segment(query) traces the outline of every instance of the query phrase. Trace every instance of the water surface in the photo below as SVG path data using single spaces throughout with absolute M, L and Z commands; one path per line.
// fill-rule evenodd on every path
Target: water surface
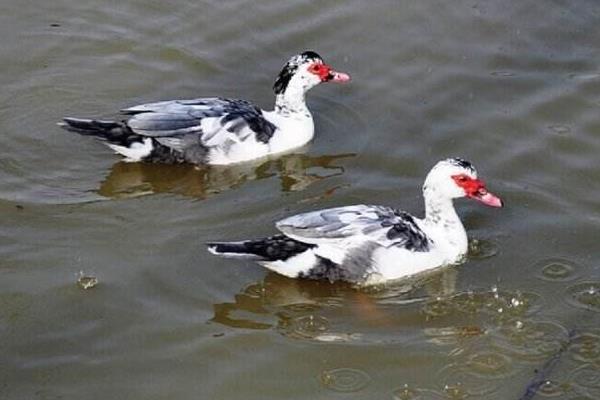
M 537 396 L 564 399 L 600 399 L 600 256 L 598 241 L 600 182 L 600 66 L 598 60 L 600 8 L 597 2 L 357 1 L 124 1 L 60 0 L 49 2 L 5 0 L 0 6 L 0 84 L 0 396 L 4 399 L 464 399 L 518 399 L 538 369 L 565 348 Z M 423 210 L 419 186 L 433 163 L 450 155 L 471 159 L 490 188 L 507 202 L 504 210 L 485 208 L 465 200 L 456 202 L 473 243 L 467 263 L 392 286 L 358 290 L 342 285 L 296 281 L 268 273 L 252 263 L 212 258 L 201 245 L 208 240 L 254 237 L 273 233 L 273 222 L 290 214 L 323 207 L 365 202 L 398 206 L 418 214 Z M 273 102 L 271 84 L 287 57 L 305 49 L 317 50 L 333 66 L 354 76 L 351 85 L 316 87 L 307 98 L 315 116 L 317 136 L 307 148 L 278 159 L 224 169 L 126 164 L 98 142 L 62 131 L 54 123 L 65 115 L 110 117 L 118 109 L 149 101 L 219 95 L 253 100 L 267 109 Z M 83 289 L 84 277 L 97 279 L 95 287 Z

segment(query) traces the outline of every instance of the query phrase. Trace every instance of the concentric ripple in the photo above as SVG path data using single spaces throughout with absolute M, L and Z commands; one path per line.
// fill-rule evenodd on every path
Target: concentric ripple
M 577 275 L 577 271 L 579 267 L 577 264 L 569 260 L 560 258 L 549 258 L 537 262 L 533 265 L 537 271 L 537 276 L 541 279 L 548 281 L 559 281 L 561 282 L 573 280 Z
M 468 397 L 482 398 L 491 394 L 497 391 L 501 381 L 497 379 L 508 375 L 510 368 L 510 359 L 501 359 L 501 355 L 491 354 L 474 355 L 467 363 L 450 364 L 440 370 L 437 380 L 444 384 L 444 392 L 446 397 L 454 399 L 460 399 Z
M 410 387 L 407 383 L 402 387 L 397 389 L 392 392 L 393 398 L 395 400 L 420 400 L 423 398 L 421 394 L 421 390 L 417 388 Z
M 566 291 L 567 299 L 568 303 L 578 308 L 582 308 L 591 311 L 600 312 L 600 282 L 596 281 L 592 281 L 588 282 L 582 282 L 568 287 Z
M 454 400 L 460 400 L 465 399 L 472 396 L 477 396 L 480 394 L 473 394 L 468 392 L 460 382 L 455 384 L 446 384 L 443 389 L 443 391 L 447 399 Z
M 501 351 L 516 358 L 531 361 L 543 359 L 558 352 L 566 341 L 568 337 L 568 333 L 566 329 L 560 325 L 552 322 L 526 320 L 521 322 L 520 320 L 513 323 L 507 324 L 491 334 L 493 339 L 492 345 Z
M 450 315 L 455 313 L 470 314 L 475 314 L 482 313 L 496 317 L 509 318 L 520 317 L 532 314 L 540 308 L 540 295 L 532 292 L 510 291 L 502 291 L 495 288 L 490 289 L 492 290 L 480 292 L 463 292 L 447 298 L 437 298 L 426 303 L 423 308 L 425 315 L 430 318 L 435 318 Z
M 279 328 L 282 334 L 286 336 L 298 339 L 313 339 L 322 335 L 329 329 L 329 322 L 327 318 L 320 316 L 311 314 L 296 317 L 292 317 L 284 319 L 285 322 L 281 323 Z
M 551 380 L 547 380 L 538 389 L 537 393 L 540 397 L 549 398 L 553 398 L 563 396 L 568 388 L 568 386 L 559 382 Z
M 572 358 L 578 362 L 594 364 L 600 368 L 600 330 L 593 330 L 580 333 L 573 340 L 573 342 L 570 347 L 570 354 L 572 354 Z M 600 380 L 600 370 L 599 372 L 599 382 Z
M 585 365 L 573 371 L 573 372 L 570 376 L 568 381 L 573 383 L 577 386 L 584 389 L 588 394 L 598 397 L 600 394 L 600 369 L 593 367 L 589 365 Z
M 324 371 L 321 373 L 320 378 L 321 383 L 327 388 L 337 392 L 342 392 L 346 393 L 357 392 L 367 387 L 371 380 L 370 376 L 365 372 L 361 370 L 350 368 L 339 368 Z
M 481 260 L 490 258 L 498 254 L 498 246 L 493 242 L 489 240 L 473 239 L 469 243 L 468 255 L 470 259 Z
M 501 353 L 489 351 L 479 353 L 472 355 L 468 360 L 466 366 L 470 374 L 488 378 L 502 378 L 508 376 L 513 372 L 511 367 L 512 361 L 510 357 Z

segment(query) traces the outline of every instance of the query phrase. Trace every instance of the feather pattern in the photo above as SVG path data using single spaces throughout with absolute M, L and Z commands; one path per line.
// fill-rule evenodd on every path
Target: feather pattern
M 275 226 L 286 235 L 310 243 L 315 241 L 324 242 L 328 241 L 337 242 L 344 241 L 349 238 L 366 237 L 371 241 L 385 247 L 393 246 L 401 248 L 406 248 L 412 251 L 427 251 L 429 247 L 429 240 L 417 223 L 409 214 L 390 207 L 370 205 L 356 205 L 354 206 L 340 207 L 301 214 L 279 221 Z

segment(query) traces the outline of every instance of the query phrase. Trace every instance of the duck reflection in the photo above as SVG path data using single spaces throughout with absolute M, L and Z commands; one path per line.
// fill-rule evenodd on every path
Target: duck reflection
M 287 192 L 303 190 L 311 184 L 330 177 L 342 175 L 345 167 L 335 164 L 337 161 L 355 156 L 355 154 L 346 154 L 315 156 L 309 156 L 305 154 L 289 154 L 274 159 L 229 166 L 162 165 L 156 164 L 119 162 L 113 165 L 111 171 L 98 190 L 99 195 L 112 198 L 126 198 L 158 193 L 173 193 L 203 199 L 220 192 L 240 186 L 249 181 L 279 177 L 282 191 Z
M 307 324 L 314 329 L 312 333 L 322 335 L 326 333 L 326 319 L 320 315 L 330 314 L 334 309 L 335 319 L 340 318 L 358 325 L 365 324 L 372 326 L 395 325 L 399 323 L 399 319 L 412 319 L 415 314 L 400 316 L 392 310 L 401 306 L 410 307 L 415 304 L 421 304 L 432 298 L 452 295 L 455 291 L 458 271 L 454 268 L 445 268 L 441 270 L 383 286 L 359 288 L 343 283 L 334 283 L 288 278 L 269 271 L 263 281 L 249 285 L 237 294 L 233 302 L 215 304 L 212 321 L 231 327 L 249 329 L 269 329 L 274 327 L 287 332 L 292 320 L 303 321 L 304 330 L 310 330 Z M 392 319 L 390 312 L 395 314 Z

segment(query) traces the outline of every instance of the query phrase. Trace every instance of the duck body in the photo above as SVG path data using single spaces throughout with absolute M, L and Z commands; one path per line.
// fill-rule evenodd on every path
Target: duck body
M 400 279 L 443 266 L 459 263 L 465 258 L 468 248 L 467 234 L 453 206 L 453 198 L 468 196 L 491 206 L 500 207 L 502 202 L 486 190 L 482 182 L 477 179 L 475 169 L 462 159 L 449 159 L 438 163 L 430 173 L 424 186 L 426 218 L 416 218 L 405 212 L 390 207 L 371 205 L 356 205 L 309 212 L 284 219 L 276 223 L 276 227 L 282 233 L 265 239 L 236 242 L 220 242 L 208 243 L 209 251 L 214 254 L 231 257 L 253 258 L 265 267 L 288 277 L 350 282 L 357 284 L 372 284 Z M 467 179 L 460 185 L 472 185 L 465 190 L 454 181 L 459 177 Z
M 274 86 L 276 101 L 274 111 L 264 111 L 246 100 L 228 99 L 219 97 L 164 101 L 140 105 L 121 110 L 127 118 L 117 121 L 107 121 L 94 119 L 64 118 L 60 125 L 69 130 L 101 139 L 116 152 L 126 157 L 126 161 L 135 161 L 224 165 L 242 162 L 288 151 L 303 146 L 314 137 L 314 125 L 313 118 L 305 102 L 305 92 L 322 82 L 345 82 L 350 79 L 348 75 L 332 70 L 315 52 L 305 52 L 291 58 L 280 73 Z

